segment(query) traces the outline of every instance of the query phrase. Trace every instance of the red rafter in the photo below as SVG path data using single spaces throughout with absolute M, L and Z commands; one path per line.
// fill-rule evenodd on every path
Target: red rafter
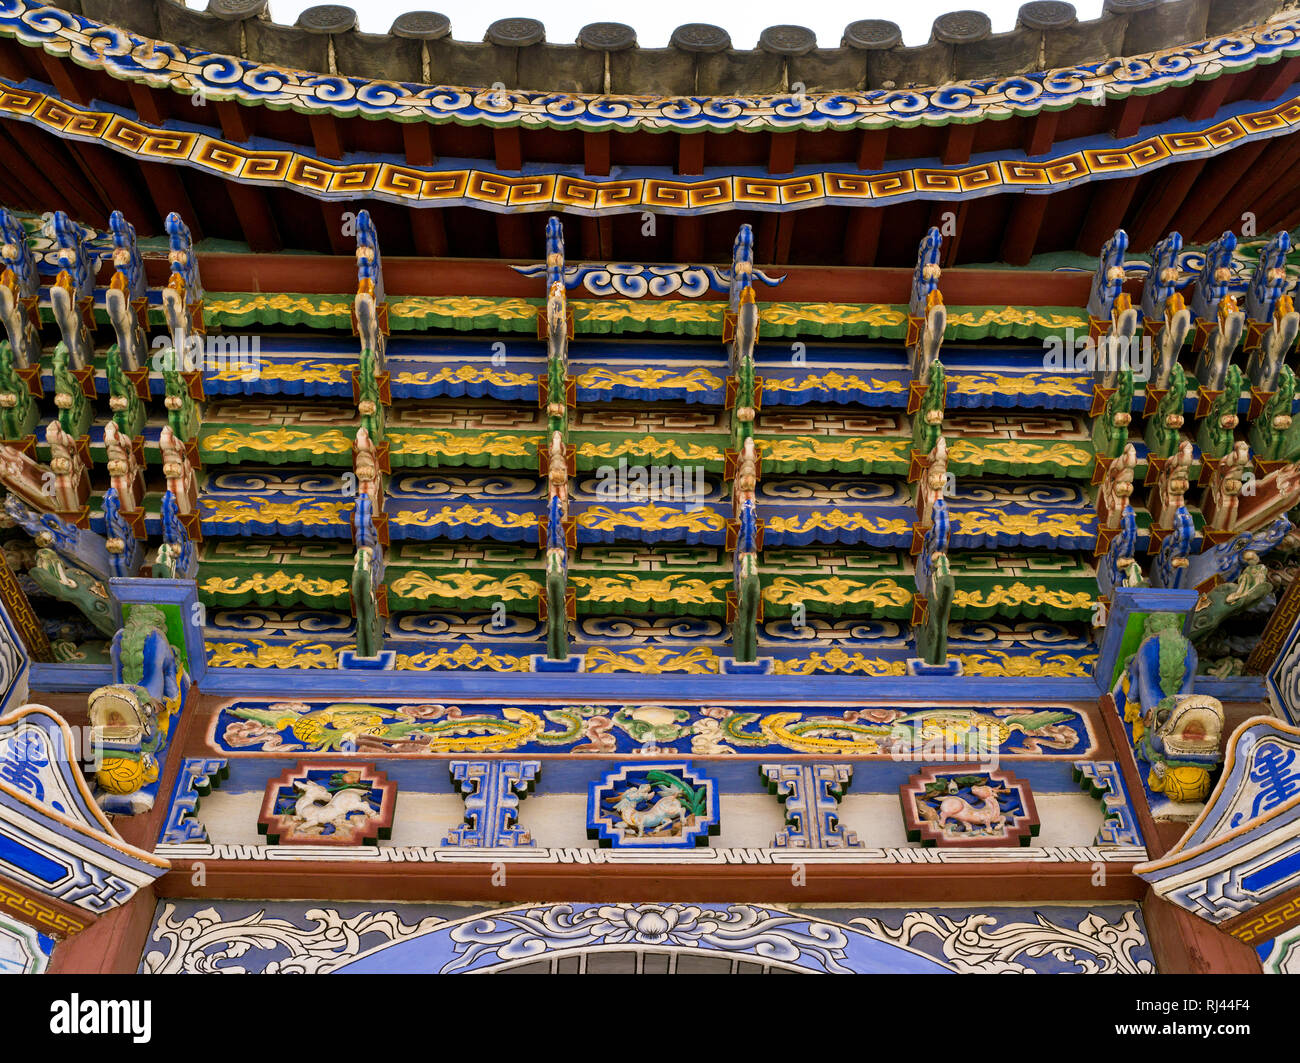
M 1130 249 L 1134 251 L 1146 251 L 1167 234 L 1180 219 L 1181 207 L 1206 167 L 1207 160 L 1202 159 L 1176 164 L 1166 169 L 1167 178 L 1155 180 L 1134 214 L 1135 222 L 1130 233 Z
M 1093 194 L 1076 242 L 1076 248 L 1087 254 L 1097 254 L 1104 243 L 1122 224 L 1136 191 L 1139 178 L 1130 177 L 1101 181 Z
M 611 134 L 607 131 L 583 132 L 584 173 L 589 176 L 608 176 L 610 172 L 611 142 Z
M 1032 257 L 1050 199 L 1049 195 L 1020 194 L 1015 198 L 1002 240 L 1000 254 L 1007 263 L 1015 265 L 1026 265 Z
M 678 138 L 678 157 L 677 174 L 682 175 L 703 175 L 705 160 L 705 144 L 704 133 L 679 133 Z
M 1262 213 L 1259 209 L 1279 179 L 1287 195 L 1294 195 L 1294 182 L 1290 179 L 1294 168 L 1300 161 L 1300 135 L 1293 134 L 1270 142 L 1246 177 L 1232 188 L 1232 195 L 1217 208 L 1195 232 L 1194 238 L 1198 243 L 1212 240 L 1225 229 L 1240 225 L 1242 212 L 1250 211 L 1261 217 Z
M 796 151 L 799 135 L 797 131 L 777 132 L 770 134 L 769 152 L 767 169 L 769 174 L 792 174 L 795 165 Z
M 845 238 L 843 248 L 843 260 L 846 266 L 870 266 L 875 263 L 883 221 L 884 209 L 877 207 L 848 207 L 848 221 L 845 227 Z
M 271 252 L 280 250 L 283 246 L 275 219 L 265 195 L 261 190 L 232 181 L 227 180 L 224 184 L 245 239 L 252 251 L 259 252 Z
M 523 163 L 521 134 L 517 126 L 507 128 L 497 128 L 492 131 L 495 164 L 500 170 L 514 172 L 522 171 Z

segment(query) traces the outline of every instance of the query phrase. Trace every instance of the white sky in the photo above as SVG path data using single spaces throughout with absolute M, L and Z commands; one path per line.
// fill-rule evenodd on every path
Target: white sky
M 838 47 L 844 27 L 855 20 L 870 18 L 888 19 L 900 25 L 907 46 L 927 42 L 934 19 L 948 11 L 977 8 L 989 14 L 995 33 L 1013 29 L 1021 0 L 900 0 L 896 3 L 825 1 L 804 7 L 780 0 L 657 0 L 648 6 L 615 4 L 607 0 L 508 0 L 426 0 L 417 3 L 400 0 L 339 0 L 357 10 L 362 31 L 385 33 L 399 13 L 411 10 L 438 10 L 450 19 L 453 38 L 468 41 L 481 40 L 488 25 L 499 18 L 528 16 L 544 22 L 550 43 L 572 43 L 583 25 L 604 21 L 624 22 L 636 29 L 641 47 L 664 47 L 676 26 L 704 21 L 727 29 L 737 49 L 755 48 L 760 32 L 768 26 L 793 23 L 806 26 L 816 33 L 820 47 Z M 321 0 L 270 0 L 270 12 L 275 22 L 292 25 L 300 12 Z M 1072 0 L 1081 22 L 1101 16 L 1102 0 Z

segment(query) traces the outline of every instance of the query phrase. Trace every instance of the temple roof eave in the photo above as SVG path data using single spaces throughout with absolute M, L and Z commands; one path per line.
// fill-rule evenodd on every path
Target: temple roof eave
M 531 64 L 525 60 L 537 48 L 574 51 L 574 63 L 601 55 L 590 48 L 539 43 L 507 48 L 517 58 L 516 75 L 474 90 L 425 83 L 438 73 L 473 73 L 486 81 L 497 45 L 360 34 L 353 28 L 331 33 L 277 26 L 260 19 L 237 21 L 187 9 L 168 0 L 82 0 L 83 11 L 115 14 L 122 25 L 147 28 L 138 33 L 30 0 L 10 0 L 9 11 L 0 14 L 0 33 L 91 70 L 157 88 L 310 114 L 594 131 L 772 131 L 906 127 L 995 120 L 1156 93 L 1300 55 L 1300 20 L 1284 18 L 1277 2 L 1215 4 L 1210 21 L 1181 23 L 1182 33 L 1139 31 L 1145 10 L 1126 14 L 1125 32 L 1090 52 L 1083 30 L 1116 22 L 1118 10 L 1136 6 L 1109 1 L 1103 18 L 1054 30 L 1017 30 L 960 44 L 943 44 L 952 61 L 946 66 L 871 72 L 880 50 L 824 49 L 793 56 L 762 52 L 698 52 L 681 42 L 669 49 L 634 50 L 646 57 L 668 52 L 655 64 L 669 73 L 661 80 L 612 79 L 609 62 L 601 62 L 598 83 L 560 62 Z M 1045 38 L 1070 30 L 1080 39 L 1070 53 L 1039 46 L 1032 63 L 961 70 L 958 52 L 978 45 L 1005 58 L 1009 51 L 991 42 L 1030 31 Z M 381 63 L 363 70 L 346 63 L 349 36 L 382 40 L 397 51 L 418 45 L 420 62 L 408 68 Z M 261 47 L 265 27 L 301 35 L 318 48 Z M 779 61 L 779 75 L 747 76 L 748 55 Z M 698 67 L 725 55 L 732 69 L 726 76 L 702 77 Z M 451 55 L 428 55 L 430 47 L 473 49 L 468 66 Z M 1187 37 L 1227 23 L 1232 7 L 1235 36 Z M 674 59 L 684 58 L 694 65 L 689 83 L 673 78 Z M 846 51 L 853 60 L 852 75 L 838 71 Z M 933 50 L 934 42 L 922 48 L 895 47 L 890 54 Z M 171 43 L 148 35 L 156 23 Z M 1129 42 L 1158 45 L 1135 54 Z M 530 82 L 554 87 L 541 91 L 524 88 Z M 1161 10 L 1187 7 L 1175 2 L 1157 6 Z M 198 32 L 209 21 L 221 32 Z M 190 26 L 173 24 L 178 11 Z

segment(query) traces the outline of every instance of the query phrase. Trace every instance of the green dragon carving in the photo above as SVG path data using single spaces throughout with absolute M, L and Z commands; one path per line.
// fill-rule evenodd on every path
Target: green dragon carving
M 554 660 L 562 660 L 568 657 L 568 632 L 566 602 L 567 580 L 567 569 L 565 553 L 563 549 L 553 548 L 547 551 L 546 589 L 547 601 L 547 658 Z
M 737 607 L 732 626 L 733 648 L 734 659 L 740 663 L 757 661 L 757 621 L 759 605 L 761 600 L 761 584 L 756 556 L 750 552 L 738 558 L 736 577 L 737 589 Z
M 155 606 L 144 604 L 132 606 L 123 629 L 120 644 L 120 659 L 123 683 L 142 684 L 146 682 L 146 651 L 149 638 L 155 631 L 167 637 L 167 623 L 165 614 Z
M 1131 422 L 1134 391 L 1134 376 L 1131 368 L 1124 368 L 1119 372 L 1114 393 L 1108 399 L 1101 415 L 1096 418 L 1093 425 L 1093 450 L 1100 456 L 1112 459 L 1119 457 L 1129 438 L 1129 426 Z
M 1266 461 L 1293 461 L 1300 456 L 1300 433 L 1296 433 L 1293 428 L 1292 410 L 1296 385 L 1294 372 L 1284 365 L 1280 370 L 1275 390 L 1263 407 L 1260 414 L 1250 425 L 1248 436 L 1251 447 L 1257 457 Z
M 168 423 L 176 437 L 183 442 L 187 442 L 197 437 L 201 421 L 199 406 L 192 397 L 183 374 L 177 368 L 167 368 L 169 362 L 165 360 L 163 372 Z
M 16 369 L 13 350 L 8 341 L 0 341 L 0 438 L 8 440 L 20 440 L 33 433 L 39 417 L 39 411 L 28 386 Z
M 1204 457 L 1220 459 L 1232 449 L 1234 441 L 1234 430 L 1238 422 L 1238 409 L 1244 383 L 1244 378 L 1240 368 L 1233 364 L 1228 370 L 1223 390 L 1211 405 L 1207 416 L 1201 420 L 1197 435 L 1197 443 Z
M 351 588 L 356 620 L 356 653 L 362 657 L 373 657 L 378 655 L 383 648 L 384 624 L 379 612 L 374 583 L 372 553 L 369 547 L 361 547 L 356 551 L 351 578 Z
M 1213 633 L 1228 618 L 1249 608 L 1264 598 L 1271 590 L 1266 567 L 1262 564 L 1253 564 L 1246 567 L 1236 581 L 1219 584 L 1201 598 L 1191 616 L 1190 635 L 1193 641 L 1198 641 Z
M 367 347 L 360 352 L 358 373 L 359 409 L 361 426 L 366 428 L 372 441 L 378 443 L 384 439 L 385 417 L 374 352 Z
M 93 417 L 93 409 L 86 397 L 78 380 L 71 372 L 66 345 L 61 343 L 56 347 L 53 359 L 55 399 L 60 426 L 75 440 L 87 434 Z
M 942 665 L 946 662 L 948 629 L 955 590 L 955 583 L 946 554 L 936 554 L 932 560 L 931 593 L 927 601 L 927 611 L 924 623 L 916 631 L 918 655 L 928 665 Z
M 942 364 L 936 360 L 932 362 L 928 372 L 926 388 L 919 408 L 913 418 L 913 450 L 920 454 L 931 454 L 942 432 L 946 397 L 945 373 Z
M 35 561 L 29 573 L 36 584 L 52 598 L 72 604 L 102 633 L 108 636 L 115 635 L 120 625 L 120 612 L 111 598 L 104 583 L 80 567 L 68 564 L 50 548 L 42 548 L 37 551 Z
M 1171 458 L 1177 450 L 1181 441 L 1181 430 L 1184 420 L 1184 407 L 1187 391 L 1187 378 L 1185 370 L 1175 363 L 1170 375 L 1169 387 L 1161 398 L 1154 413 L 1146 419 L 1144 437 L 1150 455 L 1158 457 Z
M 141 435 L 147 418 L 147 412 L 134 385 L 125 376 L 120 353 L 116 345 L 107 352 L 105 365 L 113 419 L 128 439 Z

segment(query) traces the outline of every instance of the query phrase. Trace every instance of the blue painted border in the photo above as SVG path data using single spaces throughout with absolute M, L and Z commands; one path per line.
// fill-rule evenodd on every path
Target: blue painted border
M 1093 678 L 895 677 L 813 676 L 673 675 L 541 673 L 489 674 L 452 671 L 363 673 L 333 669 L 271 669 L 208 667 L 201 689 L 205 695 L 231 695 L 367 697 L 423 697 L 449 695 L 484 697 L 585 698 L 642 701 L 663 697 L 814 701 L 896 699 L 901 702 L 956 701 L 967 703 L 1067 699 L 1094 702 L 1100 690 Z M 42 692 L 87 692 L 114 681 L 111 664 L 31 663 L 30 689 Z M 1198 677 L 1196 691 L 1229 701 L 1258 701 L 1266 696 L 1263 676 L 1240 676 L 1221 679 Z

